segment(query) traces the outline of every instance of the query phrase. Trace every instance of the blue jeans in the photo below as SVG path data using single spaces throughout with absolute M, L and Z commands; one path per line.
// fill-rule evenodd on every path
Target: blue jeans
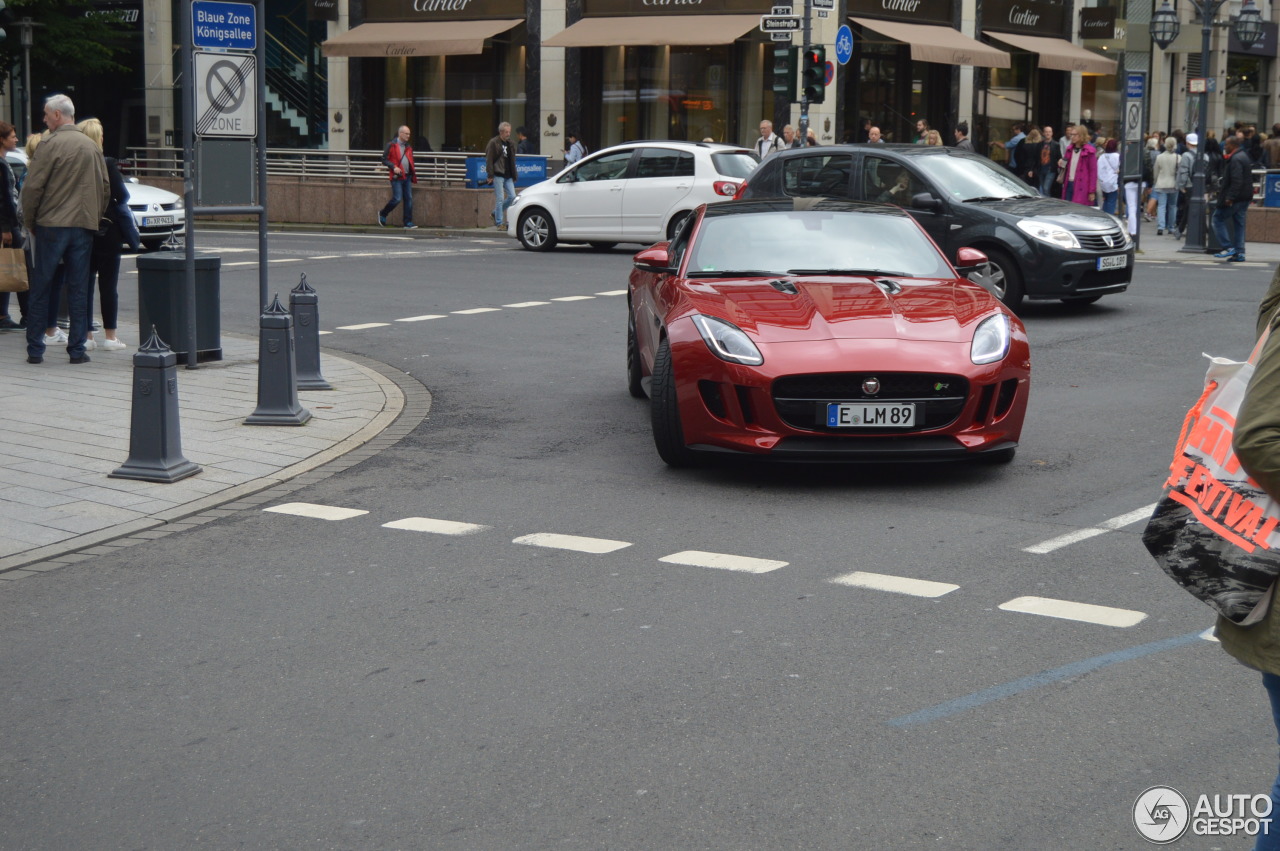
M 1156 190 L 1158 203 L 1157 214 L 1157 228 L 1173 231 L 1177 229 L 1177 216 L 1178 194 L 1176 190 Z
M 493 213 L 495 224 L 500 225 L 505 224 L 505 214 L 508 207 L 514 202 L 516 195 L 514 178 L 508 177 L 494 176 L 493 181 L 495 196 L 495 205 Z
M 1265 833 L 1260 833 L 1253 851 L 1280 851 L 1280 777 L 1279 775 L 1270 793 L 1272 804 L 1271 828 Z M 1264 685 L 1269 697 L 1273 715 L 1273 721 L 1280 732 L 1280 676 L 1264 672 L 1262 676 Z
M 1103 192 L 1103 199 L 1102 210 L 1107 213 L 1114 215 L 1117 209 L 1118 189 L 1110 192 Z
M 1249 201 L 1237 201 L 1227 207 L 1219 206 L 1215 208 L 1212 218 L 1213 228 L 1220 244 L 1225 248 L 1234 247 L 1237 255 L 1245 255 L 1245 225 Z M 1234 228 L 1234 239 L 1227 227 L 1228 218 L 1232 221 Z
M 26 330 L 28 356 L 43 357 L 45 350 L 44 340 L 45 328 L 39 318 L 48 316 L 53 278 L 60 260 L 64 263 L 65 284 L 68 289 L 70 324 L 68 336 L 67 353 L 73 358 L 84 356 L 89 320 L 89 267 L 94 231 L 72 227 L 49 227 L 37 225 L 35 229 L 35 247 L 34 276 L 31 281 L 29 297 L 29 321 Z
M 1056 165 L 1042 169 L 1040 176 L 1040 182 L 1039 189 L 1042 196 L 1051 197 L 1052 187 L 1056 177 Z
M 406 177 L 399 179 L 391 179 L 392 197 L 379 213 L 385 219 L 403 199 L 404 204 L 403 221 L 405 226 L 413 225 L 413 208 L 412 185 L 410 178 Z

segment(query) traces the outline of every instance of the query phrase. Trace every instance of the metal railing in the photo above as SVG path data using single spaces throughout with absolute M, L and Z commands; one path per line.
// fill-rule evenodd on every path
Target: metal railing
M 267 175 L 273 176 L 326 179 L 354 182 L 387 181 L 387 169 L 382 163 L 382 151 L 334 151 L 303 149 L 269 149 L 267 153 Z M 182 178 L 182 149 L 173 147 L 134 147 L 127 149 L 128 159 L 120 164 L 127 175 L 144 179 L 148 177 Z M 446 183 L 465 183 L 466 160 L 470 157 L 483 155 L 478 153 L 432 153 L 415 155 L 415 167 L 419 181 L 434 181 Z

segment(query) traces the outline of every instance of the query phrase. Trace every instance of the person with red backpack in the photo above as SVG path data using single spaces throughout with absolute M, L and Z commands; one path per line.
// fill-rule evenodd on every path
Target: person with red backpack
M 416 171 L 413 162 L 413 148 L 409 145 L 410 129 L 406 126 L 400 126 L 397 137 L 389 142 L 384 152 L 383 163 L 389 168 L 389 178 L 392 192 L 390 200 L 378 213 L 378 222 L 380 226 L 387 226 L 387 217 L 402 200 L 404 205 L 403 212 L 404 229 L 413 229 L 417 227 L 413 220 L 412 185 L 417 183 Z

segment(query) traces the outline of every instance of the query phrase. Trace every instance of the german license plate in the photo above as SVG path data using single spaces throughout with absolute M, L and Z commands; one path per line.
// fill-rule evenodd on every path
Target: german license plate
M 142 227 L 148 227 L 167 226 L 175 224 L 176 216 L 152 216 L 143 218 Z
M 828 403 L 827 408 L 827 426 L 836 428 L 897 427 L 911 427 L 915 425 L 916 405 L 912 403 Z
M 1097 268 L 1099 271 L 1115 269 L 1123 269 L 1127 267 L 1127 255 L 1111 255 L 1097 258 Z

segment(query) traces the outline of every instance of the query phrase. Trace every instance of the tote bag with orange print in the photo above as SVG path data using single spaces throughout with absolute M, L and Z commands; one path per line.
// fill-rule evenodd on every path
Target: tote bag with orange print
M 1280 506 L 1242 469 L 1231 447 L 1235 422 L 1257 359 L 1270 330 L 1259 339 L 1247 363 L 1211 357 L 1203 395 L 1187 415 L 1163 493 L 1143 534 L 1143 542 L 1164 571 L 1181 586 L 1233 622 L 1246 627 L 1263 619 L 1270 601 L 1269 592 L 1280 571 Z

